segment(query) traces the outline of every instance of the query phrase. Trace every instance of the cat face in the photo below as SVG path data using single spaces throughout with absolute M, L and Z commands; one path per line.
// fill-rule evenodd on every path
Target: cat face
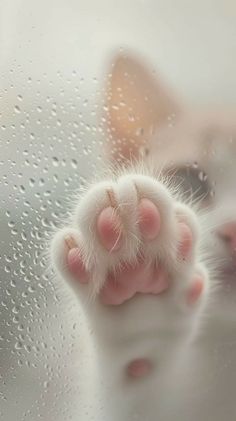
M 214 218 L 216 236 L 214 246 L 216 257 L 221 258 L 223 270 L 234 277 L 236 270 L 236 154 L 236 110 L 192 109 L 181 105 L 159 80 L 156 74 L 149 72 L 136 58 L 125 56 L 120 56 L 115 59 L 110 73 L 107 93 L 108 107 L 108 126 L 111 142 L 109 146 L 110 156 L 117 162 L 125 162 L 140 156 L 148 163 L 162 169 L 164 173 L 171 175 L 184 191 L 186 196 L 191 196 L 194 201 L 198 201 L 201 207 L 207 207 L 211 209 L 211 218 Z
M 153 137 L 150 142 L 150 153 L 161 166 L 163 162 L 166 169 L 170 168 L 175 177 L 185 191 L 187 197 L 192 196 L 193 200 L 197 200 L 201 206 L 212 210 L 211 216 L 214 220 L 216 239 L 213 247 L 216 257 L 222 261 L 222 268 L 228 279 L 232 277 L 230 286 L 235 286 L 234 278 L 236 271 L 236 190 L 235 182 L 236 178 L 236 115 L 224 112 L 206 110 L 202 111 L 193 110 L 178 117 L 177 121 L 172 123 L 171 127 L 162 127 Z

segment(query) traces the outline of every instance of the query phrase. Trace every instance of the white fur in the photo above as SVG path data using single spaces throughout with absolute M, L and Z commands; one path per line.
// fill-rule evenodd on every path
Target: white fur
M 128 172 L 117 178 L 116 182 L 101 182 L 92 187 L 80 200 L 75 210 L 71 225 L 58 231 L 52 242 L 51 257 L 58 276 L 64 278 L 73 288 L 88 320 L 88 325 L 92 332 L 88 337 L 87 347 L 94 350 L 93 364 L 87 366 L 87 376 L 93 379 L 94 391 L 100 391 L 100 397 L 91 399 L 96 421 L 97 402 L 100 399 L 109 420 L 126 421 L 146 419 L 152 421 L 166 418 L 167 398 L 173 385 L 173 377 L 191 348 L 191 341 L 197 334 L 201 318 L 207 302 L 210 288 L 210 282 L 207 269 L 204 265 L 199 246 L 199 222 L 197 214 L 173 195 L 165 185 L 153 177 L 132 172 Z M 100 303 L 97 293 L 103 284 L 109 270 L 118 267 L 120 261 L 134 261 L 140 248 L 146 257 L 148 262 L 152 259 L 160 261 L 168 269 L 174 286 L 166 293 L 158 295 L 137 295 L 120 306 L 106 306 Z M 96 229 L 96 220 L 102 209 L 109 205 L 107 189 L 113 189 L 124 228 L 125 239 L 124 245 L 119 252 L 111 253 L 105 250 L 98 239 Z M 161 217 L 161 229 L 158 238 L 149 244 L 143 241 L 138 228 L 137 203 L 143 197 L 151 199 L 158 207 Z M 88 286 L 74 281 L 68 271 L 66 261 L 67 250 L 64 241 L 65 235 L 71 235 L 81 247 L 86 268 L 91 274 L 91 281 Z M 179 238 L 178 219 L 186 221 L 193 233 L 194 243 L 190 259 L 185 262 L 177 258 L 177 249 Z M 150 359 L 154 365 L 153 373 L 146 379 L 140 380 L 129 379 L 126 375 L 125 368 L 130 361 L 141 356 Z M 203 274 L 205 285 L 204 292 L 198 303 L 192 306 L 186 305 L 186 291 L 194 274 L 199 272 Z M 97 360 L 97 373 L 94 372 L 94 360 Z M 96 294 L 91 299 L 91 291 Z

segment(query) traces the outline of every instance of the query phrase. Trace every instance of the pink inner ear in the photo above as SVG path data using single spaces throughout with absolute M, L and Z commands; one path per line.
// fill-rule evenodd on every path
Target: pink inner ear
M 153 130 L 161 126 L 166 127 L 169 122 L 169 117 L 175 115 L 179 114 L 180 107 L 168 90 L 160 80 L 159 73 L 158 77 L 154 76 L 154 72 L 150 71 L 149 65 L 142 60 L 134 56 L 124 55 L 116 55 L 109 72 L 108 89 L 107 95 L 108 101 L 107 105 L 108 111 L 107 120 L 110 131 L 112 135 L 112 141 L 110 145 L 110 151 L 113 158 L 129 160 L 135 156 L 139 156 L 141 147 L 146 147 L 153 133 Z

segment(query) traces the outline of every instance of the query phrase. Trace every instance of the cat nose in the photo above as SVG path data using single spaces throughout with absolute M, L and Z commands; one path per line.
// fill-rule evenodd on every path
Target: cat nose
M 218 230 L 218 234 L 219 236 L 226 245 L 230 248 L 231 252 L 232 252 L 236 253 L 236 222 L 232 222 L 234 223 L 229 223 L 225 224 Z

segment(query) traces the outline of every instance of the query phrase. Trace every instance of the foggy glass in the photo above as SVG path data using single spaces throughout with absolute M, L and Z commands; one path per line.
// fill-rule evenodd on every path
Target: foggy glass
M 117 52 L 133 51 L 142 57 L 151 71 L 160 71 L 186 102 L 196 105 L 223 104 L 235 106 L 235 31 L 236 9 L 234 2 L 229 0 L 214 3 L 209 0 L 196 2 L 182 0 L 177 3 L 173 0 L 107 1 L 59 0 L 34 2 L 27 0 L 1 1 L 0 2 L 0 49 L 1 53 L 0 76 L 0 220 L 1 227 L 0 248 L 1 275 L 0 280 L 0 418 L 7 421 L 52 420 L 62 421 L 78 419 L 78 411 L 83 406 L 83 421 L 90 420 L 90 403 L 83 395 L 82 367 L 90 357 L 83 336 L 81 311 L 74 296 L 65 294 L 58 287 L 52 268 L 48 264 L 46 249 L 53 231 L 70 212 L 70 198 L 76 190 L 92 180 L 103 163 L 102 150 L 106 135 L 104 113 L 105 88 L 111 55 Z M 210 350 L 216 366 L 221 366 L 219 372 L 212 371 L 212 385 L 222 377 L 227 384 L 221 397 L 221 407 L 227 421 L 233 421 L 234 407 L 228 389 L 235 390 L 236 382 L 235 367 L 235 354 L 236 332 Z M 104 420 L 102 407 L 96 421 Z M 199 397 L 199 407 L 205 405 Z

